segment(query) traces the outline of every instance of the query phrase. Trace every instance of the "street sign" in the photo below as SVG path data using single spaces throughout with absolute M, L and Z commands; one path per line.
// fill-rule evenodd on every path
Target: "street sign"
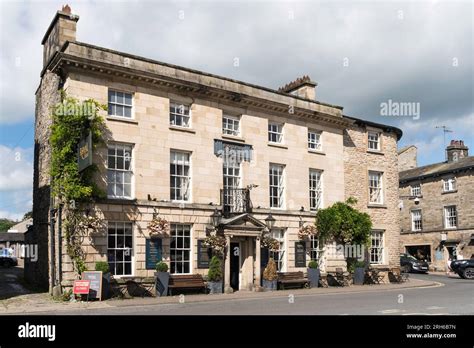
M 88 295 L 90 290 L 90 281 L 88 280 L 75 280 L 74 282 L 73 289 L 73 293 L 76 294 L 83 294 Z
M 83 170 L 92 165 L 92 136 L 90 132 L 84 137 L 80 139 L 78 146 L 78 168 L 79 172 L 83 171 Z
M 85 271 L 83 272 L 82 273 L 82 279 L 84 280 L 88 280 L 90 281 L 90 285 L 89 298 L 96 298 L 100 300 L 101 300 L 102 294 L 102 271 Z

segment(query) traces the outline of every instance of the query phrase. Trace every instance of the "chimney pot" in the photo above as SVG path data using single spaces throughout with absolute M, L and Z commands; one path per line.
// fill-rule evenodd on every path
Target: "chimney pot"
M 71 9 L 69 5 L 67 3 L 65 6 L 64 4 L 61 11 L 68 14 L 71 14 Z

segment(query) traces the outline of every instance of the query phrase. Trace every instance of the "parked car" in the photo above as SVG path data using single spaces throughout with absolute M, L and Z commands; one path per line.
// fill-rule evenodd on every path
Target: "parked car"
M 17 266 L 18 264 L 17 258 L 13 255 L 10 253 L 8 249 L 1 249 L 0 252 L 0 267 L 10 267 Z
M 460 260 L 456 260 L 452 261 L 450 266 L 453 271 L 458 274 L 461 278 L 466 279 L 474 279 L 474 258 L 470 258 L 472 259 Z
M 425 260 L 419 260 L 417 259 L 413 256 L 409 254 L 400 254 L 400 263 L 401 269 L 407 272 L 412 272 L 427 273 L 429 269 L 429 265 L 428 264 Z

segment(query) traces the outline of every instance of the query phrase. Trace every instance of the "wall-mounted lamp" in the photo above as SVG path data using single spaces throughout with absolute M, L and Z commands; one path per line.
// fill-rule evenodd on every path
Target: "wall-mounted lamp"
M 265 218 L 265 222 L 268 229 L 269 230 L 271 231 L 274 226 L 276 220 L 273 217 L 271 213 L 266 217 L 268 218 Z

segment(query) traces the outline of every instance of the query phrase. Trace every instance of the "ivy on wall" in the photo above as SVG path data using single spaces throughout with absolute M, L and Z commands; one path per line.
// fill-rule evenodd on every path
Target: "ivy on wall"
M 94 164 L 79 172 L 77 151 L 80 140 L 90 132 L 92 140 L 92 150 L 102 143 L 104 135 L 107 129 L 104 120 L 98 113 L 102 110 L 106 110 L 106 106 L 92 99 L 83 101 L 67 96 L 62 90 L 61 95 L 61 102 L 55 105 L 52 111 L 52 122 L 50 139 L 51 151 L 51 165 L 50 170 L 52 195 L 55 199 L 56 206 L 60 204 L 64 207 L 63 226 L 67 253 L 73 261 L 75 269 L 79 274 L 86 269 L 82 247 L 83 240 L 89 229 L 97 230 L 102 227 L 101 220 L 98 216 L 89 215 L 88 205 L 98 198 L 106 197 L 105 192 L 98 187 L 94 180 L 94 174 L 98 171 L 98 167 Z

